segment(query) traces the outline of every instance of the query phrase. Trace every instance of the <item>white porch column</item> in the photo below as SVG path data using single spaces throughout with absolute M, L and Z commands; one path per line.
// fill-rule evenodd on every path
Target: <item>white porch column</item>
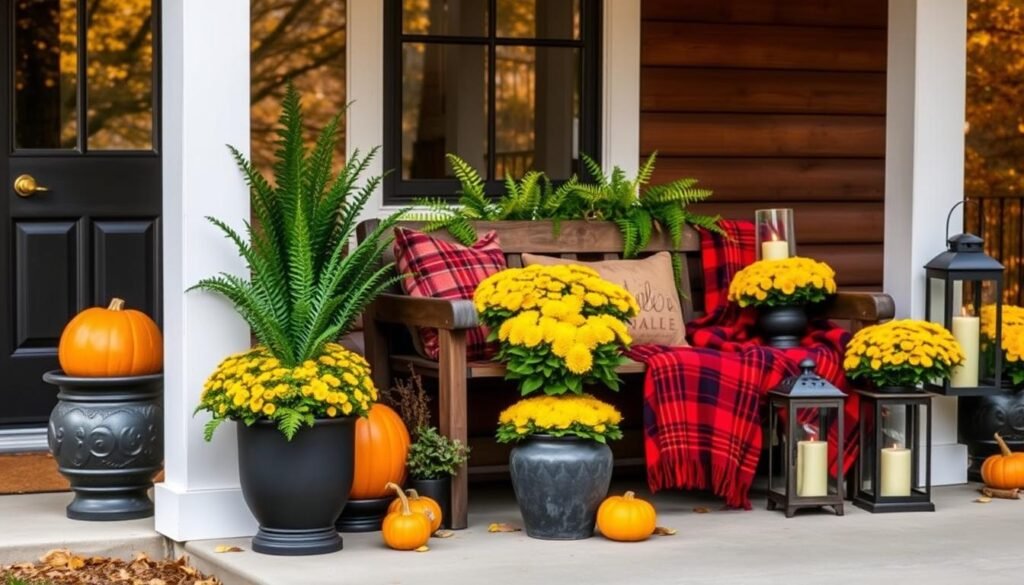
M 641 68 L 641 0 L 603 0 L 602 83 L 602 166 L 609 171 L 614 165 L 623 168 L 630 177 L 640 166 L 640 90 Z
M 257 527 L 244 503 L 239 488 L 234 430 L 232 424 L 224 424 L 211 444 L 203 441 L 204 414 L 193 416 L 204 379 L 225 355 L 249 346 L 249 329 L 226 301 L 203 292 L 183 292 L 201 278 L 223 271 L 240 274 L 246 270 L 230 244 L 203 217 L 216 216 L 238 227 L 249 215 L 249 194 L 225 146 L 230 144 L 249 150 L 249 0 L 178 0 L 164 3 L 162 16 L 163 100 L 163 262 L 165 322 L 165 481 L 156 486 L 156 530 L 177 541 L 252 535 Z
M 924 264 L 945 248 L 945 221 L 949 208 L 963 197 L 966 69 L 966 0 L 889 0 L 886 160 L 884 289 L 895 298 L 898 317 L 923 318 L 925 302 Z M 934 403 L 933 428 L 933 485 L 966 483 L 968 462 L 966 446 L 957 444 L 957 398 L 937 397 Z

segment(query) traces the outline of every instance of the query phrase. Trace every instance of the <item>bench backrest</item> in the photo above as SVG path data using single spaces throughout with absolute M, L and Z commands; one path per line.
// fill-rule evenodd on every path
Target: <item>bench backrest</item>
M 552 221 L 523 221 L 473 222 L 478 235 L 496 230 L 509 267 L 522 267 L 522 253 L 554 256 L 570 260 L 590 261 L 622 259 L 623 241 L 617 226 L 609 221 L 560 221 L 556 235 Z M 655 231 L 650 243 L 641 257 L 663 251 L 679 255 L 682 260 L 682 271 L 679 287 L 681 304 L 685 321 L 689 321 L 703 310 L 703 284 L 700 260 L 700 236 L 695 230 L 687 226 L 684 230 L 681 245 L 678 249 L 673 247 L 668 234 L 663 231 Z M 360 240 L 372 232 L 377 220 L 368 220 L 359 225 L 358 236 Z M 400 226 L 421 230 L 423 222 L 400 222 Z M 454 240 L 446 231 L 440 230 L 431 234 L 441 239 Z M 393 252 L 390 248 L 381 262 L 394 261 Z

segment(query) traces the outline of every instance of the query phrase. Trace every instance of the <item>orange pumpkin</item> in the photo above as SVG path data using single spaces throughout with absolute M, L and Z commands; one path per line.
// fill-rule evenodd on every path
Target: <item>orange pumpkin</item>
M 161 332 L 155 322 L 145 314 L 137 310 L 123 308 L 126 302 L 114 297 L 107 308 L 97 307 L 86 309 L 74 317 L 66 326 L 60 338 L 58 349 L 59 364 L 66 375 L 86 377 L 104 377 L 135 376 L 159 373 L 163 366 L 163 345 Z
M 419 512 L 425 514 L 431 521 L 431 527 L 432 533 L 437 531 L 440 527 L 442 522 L 442 511 L 438 502 L 429 497 L 419 495 L 417 491 L 409 488 L 406 492 L 410 509 L 414 512 Z M 402 499 L 396 498 L 390 505 L 388 509 L 389 513 L 399 511 L 402 506 Z
M 373 499 L 385 497 L 389 490 L 385 487 L 388 483 L 403 484 L 406 474 L 406 460 L 410 443 L 410 437 L 405 425 L 397 413 L 387 406 L 379 403 L 373 405 L 368 416 L 357 420 L 355 428 L 355 450 L 354 477 L 350 495 L 351 499 Z
M 1000 489 L 1024 488 L 1024 453 L 1013 453 L 999 434 L 995 433 L 994 437 L 1000 447 L 1001 453 L 988 457 L 981 466 L 981 473 L 984 483 L 990 487 Z
M 414 550 L 424 545 L 428 542 L 432 532 L 430 519 L 424 514 L 412 511 L 408 499 L 399 486 L 389 482 L 388 489 L 393 489 L 399 496 L 400 510 L 389 512 L 382 522 L 382 536 L 386 545 L 397 550 Z
M 598 509 L 597 518 L 597 525 L 603 536 L 612 540 L 628 542 L 642 541 L 648 538 L 654 531 L 656 527 L 656 513 L 654 507 L 648 502 L 635 498 L 634 492 L 628 491 L 622 496 L 611 496 L 604 500 Z

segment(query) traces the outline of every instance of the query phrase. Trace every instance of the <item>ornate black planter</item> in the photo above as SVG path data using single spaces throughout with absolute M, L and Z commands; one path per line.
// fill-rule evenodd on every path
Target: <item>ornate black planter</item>
M 59 387 L 58 403 L 51 413 L 48 429 L 48 444 L 61 472 L 70 482 L 74 498 L 67 508 L 67 516 L 72 519 L 106 521 L 135 519 L 152 516 L 154 509 L 148 494 L 153 478 L 160 470 L 163 458 L 162 374 L 132 377 L 104 378 L 88 378 L 67 376 L 58 370 L 44 373 L 43 380 Z
M 312 428 L 302 427 L 290 442 L 281 434 L 274 421 L 261 420 L 250 426 L 237 424 L 240 482 L 245 501 L 259 524 L 259 529 L 252 541 L 253 551 L 275 555 L 308 555 L 334 552 L 342 548 L 343 543 L 335 528 L 335 523 L 347 503 L 353 477 L 354 455 L 354 417 L 319 419 Z
M 343 510 L 335 525 L 337 531 L 349 533 L 380 531 L 383 520 L 387 513 L 388 508 L 395 497 L 386 497 L 373 499 L 349 500 Z
M 766 345 L 778 348 L 787 348 L 798 347 L 802 338 L 806 332 L 808 321 L 805 306 L 785 306 L 769 307 L 757 307 L 758 315 L 757 326 Z
M 574 540 L 592 537 L 595 525 L 597 508 L 607 495 L 612 472 L 613 456 L 610 448 L 605 444 L 574 437 L 554 437 L 543 435 L 534 435 L 515 447 L 510 454 L 510 473 L 527 535 L 534 538 L 553 540 Z
M 961 397 L 959 401 L 959 427 L 960 440 L 967 445 L 969 456 L 969 477 L 975 481 L 981 481 L 980 468 L 986 458 L 1001 452 L 993 437 L 997 431 L 1013 451 L 1024 451 L 1024 389 L 1014 389 L 1005 384 L 1003 391 L 993 395 L 978 397 Z
M 442 528 L 448 528 L 451 524 L 451 476 L 438 479 L 410 479 L 409 484 L 409 488 L 416 490 L 420 496 L 428 497 L 436 501 L 439 505 L 442 511 Z

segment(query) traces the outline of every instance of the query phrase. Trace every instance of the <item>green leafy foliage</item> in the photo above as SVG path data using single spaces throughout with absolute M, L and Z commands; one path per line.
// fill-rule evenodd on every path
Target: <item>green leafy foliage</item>
M 436 427 L 428 426 L 414 429 L 413 434 L 414 440 L 410 446 L 407 459 L 407 469 L 411 478 L 420 480 L 439 479 L 457 474 L 462 466 L 468 461 L 470 448 L 460 441 L 443 436 Z
M 391 231 L 401 214 L 383 219 L 371 235 L 357 245 L 351 243 L 361 212 L 382 178 L 373 177 L 358 185 L 378 149 L 362 155 L 356 151 L 336 175 L 332 169 L 340 119 L 337 115 L 326 125 L 308 151 L 303 141 L 303 119 L 300 96 L 290 84 L 284 97 L 272 181 L 262 175 L 238 149 L 229 147 L 250 188 L 255 224 L 246 223 L 241 233 L 220 219 L 208 218 L 233 243 L 248 266 L 249 278 L 224 273 L 202 280 L 192 288 L 214 292 L 229 298 L 256 336 L 285 366 L 292 367 L 318 355 L 325 344 L 349 331 L 370 300 L 398 280 L 391 265 L 381 265 L 378 260 L 391 243 Z

